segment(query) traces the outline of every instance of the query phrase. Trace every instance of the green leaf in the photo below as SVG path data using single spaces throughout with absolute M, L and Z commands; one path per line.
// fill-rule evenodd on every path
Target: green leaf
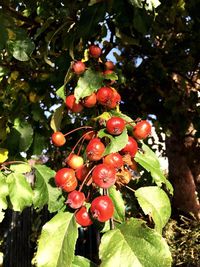
M 147 215 L 147 214 L 151 216 L 155 224 L 155 228 L 161 235 L 163 227 L 165 226 L 169 219 L 171 215 L 171 205 L 168 197 L 166 193 L 160 188 L 156 186 L 150 186 L 148 187 L 142 187 L 136 190 L 135 192 L 135 196 L 136 196 L 141 207 L 145 214 Z
M 2 174 L 4 173 L 0 172 L 0 221 L 1 223 L 4 217 L 4 211 L 2 211 L 7 209 L 7 199 L 6 199 L 9 194 L 8 184 L 6 182 L 6 177 Z
M 155 8 L 156 8 L 161 4 L 159 0 L 146 0 L 145 2 L 145 6 L 144 3 L 142 0 L 129 0 L 132 5 L 139 8 L 143 8 L 143 6 L 144 6 L 146 10 L 150 10 L 151 11 Z
M 60 127 L 63 116 L 63 113 L 65 106 L 63 103 L 61 106 L 56 109 L 52 116 L 50 124 L 51 127 L 55 132 L 60 130 Z
M 22 173 L 20 174 L 26 173 L 31 171 L 31 166 L 27 163 L 23 163 L 25 164 L 12 164 L 10 167 L 11 170 L 16 173 Z
M 9 194 L 10 200 L 12 204 L 14 212 L 15 211 L 23 211 L 23 209 L 32 205 L 33 192 L 29 183 L 27 182 L 26 178 L 23 174 L 17 173 L 12 173 L 7 177 L 7 181 L 9 188 Z
M 148 228 L 142 220 L 132 218 L 128 222 L 124 223 L 117 228 L 119 229 L 112 230 L 104 234 L 101 241 L 99 255 L 100 253 L 100 259 L 102 260 L 101 267 L 108 267 L 112 266 L 119 267 L 123 266 L 130 267 L 170 267 L 172 261 L 170 251 L 168 246 L 166 242 L 159 233 L 152 229 Z
M 8 155 L 9 151 L 8 150 L 4 148 L 0 148 L 0 163 L 1 163 L 5 162 L 8 158 Z
M 36 257 L 37 266 L 40 267 L 62 267 L 60 266 L 70 267 L 72 266 L 72 262 L 74 258 L 75 246 L 78 235 L 77 225 L 74 218 L 73 213 L 65 212 L 61 212 L 56 215 L 48 222 L 44 225 L 42 229 L 42 233 L 40 237 Z
M 118 80 L 118 77 L 116 73 L 115 72 L 111 72 L 113 73 L 104 74 L 104 78 L 106 79 L 113 80 Z
M 148 146 L 143 143 L 142 146 L 142 148 L 143 152 L 137 152 L 134 158 L 134 160 L 140 164 L 143 168 L 150 172 L 153 179 L 156 184 L 160 187 L 163 185 L 161 184 L 165 184 L 170 193 L 173 194 L 173 188 L 171 184 L 166 178 L 163 173 L 161 169 L 159 161 L 156 155 Z
M 17 117 L 14 122 L 13 130 L 17 131 L 16 132 L 15 134 L 13 131 L 14 136 L 13 137 L 18 144 L 20 153 L 21 152 L 24 152 L 28 150 L 32 143 L 33 139 L 33 130 L 32 125 L 25 121 L 20 121 L 19 117 L 18 119 Z
M 35 46 L 33 42 L 28 38 L 23 39 L 25 40 L 19 40 L 9 41 L 8 44 L 9 49 L 13 56 L 15 58 L 20 61 L 28 61 L 30 56 L 35 48 Z
M 97 265 L 89 260 L 90 259 L 85 258 L 81 256 L 75 256 L 72 264 L 72 267 L 97 267 Z
M 35 170 L 35 175 L 36 179 L 34 188 L 34 192 L 33 203 L 35 208 L 42 208 L 45 204 L 46 206 L 47 203 L 49 212 L 55 212 L 59 210 L 64 206 L 64 202 L 65 200 L 60 189 L 55 186 L 54 177 L 56 172 L 52 170 L 48 167 L 44 165 L 36 165 L 34 166 Z
M 62 85 L 56 92 L 57 96 L 58 96 L 65 101 L 66 97 L 65 92 L 65 85 Z
M 121 195 L 120 191 L 116 190 L 116 188 L 117 187 L 113 186 L 108 189 L 109 191 L 109 195 L 111 198 L 113 202 L 115 208 L 114 213 L 114 219 L 118 220 L 116 221 L 124 222 L 125 220 L 125 208 L 124 201 Z
M 49 138 L 37 132 L 34 133 L 33 148 L 33 155 L 41 155 L 44 149 L 46 149 L 48 146 L 47 140 L 49 143 Z
M 98 132 L 98 137 L 101 138 L 106 137 L 110 139 L 110 141 L 109 143 L 106 147 L 104 154 L 104 156 L 110 154 L 110 153 L 114 153 L 119 151 L 125 147 L 125 146 L 128 142 L 128 138 L 127 129 L 123 129 L 125 130 L 119 135 L 114 137 L 111 135 L 106 133 L 106 129 L 103 129 Z
M 76 87 L 74 91 L 75 99 L 76 97 L 76 102 L 78 103 L 80 99 L 81 99 L 92 94 L 92 93 L 97 91 L 102 85 L 104 78 L 102 74 L 98 72 L 96 72 L 90 69 L 89 69 L 84 72 L 84 74 L 79 79 Z

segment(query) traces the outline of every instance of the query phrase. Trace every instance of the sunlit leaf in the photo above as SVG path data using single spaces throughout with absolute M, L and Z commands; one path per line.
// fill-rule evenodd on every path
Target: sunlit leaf
M 72 263 L 72 267 L 97 267 L 97 265 L 89 260 L 90 259 L 85 258 L 81 256 L 75 256 L 73 261 Z
M 166 193 L 160 188 L 156 186 L 151 186 L 147 187 L 142 187 L 136 190 L 135 192 L 135 196 L 136 196 L 141 207 L 145 214 L 151 216 L 155 224 L 155 228 L 161 235 L 163 227 L 165 226 L 169 219 L 171 215 L 171 205 L 168 197 Z
M 101 261 L 101 267 L 108 267 L 112 266 L 119 267 L 123 266 L 130 267 L 170 267 L 172 261 L 170 251 L 168 246 L 166 242 L 159 233 L 154 230 L 149 228 L 145 225 L 144 221 L 133 218 L 119 226 L 118 228 L 107 232 L 103 235 L 100 246 L 100 250 L 99 252 Z
M 55 110 L 52 116 L 50 124 L 51 127 L 55 132 L 60 130 L 60 127 L 63 116 L 63 111 L 65 107 L 65 105 L 63 104 Z
M 116 190 L 115 186 L 113 186 L 108 189 L 109 191 L 109 195 L 111 198 L 113 202 L 115 208 L 114 212 L 114 216 L 113 216 L 116 220 L 121 222 L 125 221 L 125 206 L 124 201 L 120 192 L 121 191 Z
M 4 148 L 0 148 L 0 163 L 1 163 L 5 162 L 8 158 L 8 155 L 9 151 L 8 150 Z
M 63 266 L 67 267 L 71 267 L 74 259 L 75 246 L 78 235 L 77 225 L 74 218 L 73 213 L 65 212 L 61 212 L 56 215 L 48 222 L 43 226 L 41 235 L 39 239 L 38 248 L 36 256 L 37 267 L 59 267 Z
M 171 184 L 164 175 L 161 169 L 159 160 L 158 159 L 156 155 L 148 146 L 143 143 L 142 146 L 142 148 L 143 152 L 137 152 L 134 158 L 136 162 L 137 162 L 145 169 L 150 172 L 153 179 L 156 184 L 160 187 L 163 185 L 161 184 L 165 184 L 170 193 L 173 194 L 173 188 Z
M 34 166 L 35 170 L 35 175 L 36 179 L 34 187 L 34 192 L 33 203 L 35 208 L 41 208 L 45 205 L 48 205 L 48 209 L 50 212 L 54 212 L 59 210 L 64 206 L 64 202 L 65 200 L 60 189 L 57 188 L 54 181 L 55 171 L 52 170 L 48 167 L 44 165 L 39 165 L 39 164 Z
M 74 93 L 77 103 L 81 99 L 92 94 L 92 93 L 97 91 L 102 85 L 104 78 L 102 74 L 98 72 L 96 72 L 90 69 L 87 69 L 84 73 L 79 79 L 76 87 L 74 91 Z
M 98 132 L 98 136 L 99 138 L 103 138 L 105 137 L 109 139 L 110 139 L 110 141 L 107 145 L 104 154 L 104 156 L 110 154 L 110 153 L 114 153 L 119 151 L 125 147 L 125 146 L 128 142 L 128 136 L 126 128 L 121 134 L 117 136 L 113 136 L 107 133 L 106 130 L 107 129 L 103 129 Z
M 3 220 L 4 216 L 4 210 L 6 210 L 8 205 L 7 202 L 7 197 L 9 194 L 8 184 L 6 182 L 6 177 L 1 171 L 0 173 L 0 223 Z
M 32 205 L 33 192 L 30 185 L 27 181 L 25 176 L 23 174 L 19 173 L 12 173 L 8 175 L 7 180 L 8 185 L 9 189 L 9 195 L 12 206 L 14 211 L 23 211 L 24 208 Z

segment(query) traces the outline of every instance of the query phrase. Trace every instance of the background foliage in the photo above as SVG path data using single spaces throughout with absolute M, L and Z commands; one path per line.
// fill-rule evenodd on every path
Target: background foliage
M 17 211 L 21 211 L 26 207 L 33 205 L 40 210 L 46 203 L 50 212 L 54 212 L 62 208 L 63 200 L 58 190 L 48 186 L 55 171 L 62 166 L 63 155 L 71 148 L 55 149 L 50 142 L 50 137 L 54 129 L 59 129 L 66 132 L 70 129 L 86 122 L 93 112 L 89 111 L 79 116 L 68 115 L 62 104 L 63 98 L 76 88 L 76 94 L 81 91 L 77 89 L 82 86 L 82 80 L 75 77 L 68 71 L 72 61 L 88 57 L 84 52 L 92 42 L 103 46 L 104 57 L 116 61 L 116 86 L 122 96 L 121 110 L 135 119 L 139 117 L 151 119 L 158 134 L 159 140 L 166 142 L 166 150 L 161 152 L 169 158 L 169 177 L 174 187 L 173 205 L 177 208 L 191 212 L 199 219 L 199 204 L 196 198 L 199 186 L 200 162 L 199 139 L 200 126 L 199 85 L 199 56 L 198 45 L 200 41 L 199 26 L 199 0 L 158 1 L 154 0 L 143 1 L 125 0 L 106 1 L 98 0 L 83 1 L 79 0 L 49 1 L 6 1 L 2 0 L 0 6 L 0 162 L 9 161 L 23 161 L 13 168 L 14 172 L 8 175 L 7 184 L 4 177 L 1 173 L 0 205 L 1 211 L 0 219 L 3 219 L 4 213 L 8 206 Z M 156 182 L 156 162 L 155 168 L 140 160 Z M 101 80 L 95 79 L 95 83 L 86 88 L 81 92 L 82 96 L 97 87 Z M 150 209 L 156 213 L 156 208 L 152 203 L 143 206 L 143 210 Z M 66 141 L 72 144 L 80 134 L 75 134 Z M 162 228 L 162 220 L 157 219 L 157 228 Z M 31 186 L 35 175 L 36 179 L 34 191 Z M 92 74 L 87 69 L 88 76 L 90 81 Z M 167 135 L 163 141 L 162 131 Z M 10 195 L 10 204 L 5 200 Z M 162 181 L 166 179 L 161 173 Z M 41 198 L 41 187 L 44 193 Z M 5 163 L 2 169 L 6 171 Z M 54 113 L 56 107 L 60 108 Z M 141 197 L 140 201 L 146 202 Z M 77 258 L 77 262 L 83 259 Z M 140 194 L 138 190 L 138 199 Z

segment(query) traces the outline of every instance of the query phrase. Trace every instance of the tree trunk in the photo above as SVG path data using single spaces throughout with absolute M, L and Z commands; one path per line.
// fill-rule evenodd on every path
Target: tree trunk
M 187 213 L 191 213 L 198 219 L 200 219 L 200 206 L 198 197 L 200 180 L 200 148 L 198 142 L 190 128 L 190 134 L 187 134 L 184 138 L 174 134 L 166 139 L 166 147 L 167 155 L 169 163 L 169 178 L 174 188 L 174 194 L 172 204 L 175 208 L 179 209 Z

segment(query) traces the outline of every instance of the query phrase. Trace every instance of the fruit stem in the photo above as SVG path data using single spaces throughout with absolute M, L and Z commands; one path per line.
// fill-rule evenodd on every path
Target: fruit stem
M 126 185 L 124 185 L 126 188 L 135 193 L 135 190 L 130 187 Z
M 92 168 L 88 173 L 84 179 L 81 185 L 80 186 L 78 191 L 81 192 L 82 189 L 84 185 L 88 180 L 88 178 L 95 167 L 94 165 Z
M 89 131 L 82 136 L 83 137 L 84 137 L 82 140 L 80 147 L 77 154 L 78 156 L 80 154 L 83 144 L 83 143 L 85 140 L 85 136 L 88 134 L 92 133 L 94 131 Z
M 91 129 L 94 127 L 90 126 L 83 126 L 79 127 L 75 129 L 74 129 L 69 132 L 63 135 L 66 136 L 76 131 L 83 129 Z

